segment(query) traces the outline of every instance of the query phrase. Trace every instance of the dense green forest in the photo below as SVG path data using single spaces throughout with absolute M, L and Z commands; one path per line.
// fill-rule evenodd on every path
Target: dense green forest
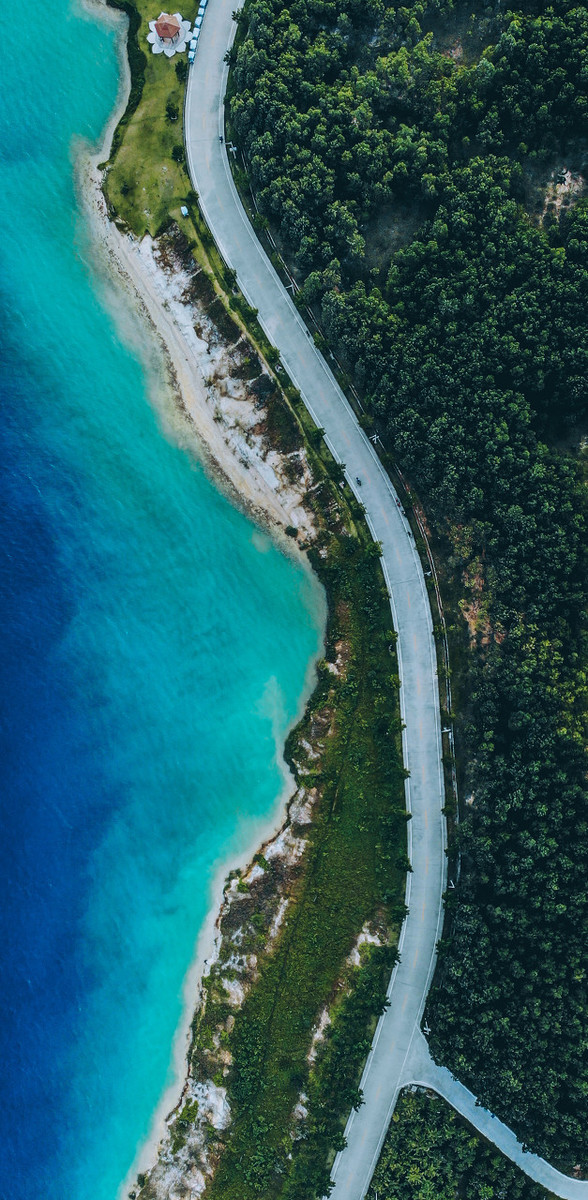
M 442 1101 L 427 1094 L 413 1094 L 405 1092 L 399 1099 L 385 1144 L 366 1200 L 490 1200 L 501 1197 L 511 1200 L 547 1200 L 548 1194 L 538 1185 L 529 1180 L 517 1167 L 486 1143 Z
M 588 388 L 588 211 L 582 172 L 588 162 L 588 12 L 566 0 L 460 7 L 445 0 L 393 8 L 378 0 L 247 0 L 233 61 L 230 107 L 231 133 L 243 151 L 255 197 L 301 284 L 299 303 L 311 305 L 362 394 L 368 412 L 419 491 L 467 608 L 478 612 L 466 690 L 472 701 L 460 738 L 467 764 L 460 886 L 453 895 L 429 1010 L 432 1051 L 533 1147 L 566 1167 L 588 1163 L 588 814 L 586 803 L 586 507 L 579 446 L 586 427 Z

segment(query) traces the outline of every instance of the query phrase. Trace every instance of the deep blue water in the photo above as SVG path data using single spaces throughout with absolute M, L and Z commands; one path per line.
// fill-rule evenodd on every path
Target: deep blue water
M 298 708 L 309 661 L 320 645 L 321 599 L 307 573 L 284 557 L 222 498 L 195 463 L 163 435 L 148 400 L 147 370 L 120 338 L 92 278 L 73 182 L 73 145 L 99 135 L 117 94 L 117 66 L 113 33 L 61 0 L 53 0 L 51 16 L 61 35 L 43 50 L 41 33 L 18 55 L 2 40 L 0 119 L 0 610 L 1 989 L 0 1053 L 2 1065 L 0 1196 L 3 1200 L 114 1200 L 169 1076 L 171 1045 L 181 1012 L 182 985 L 208 905 L 210 881 L 219 862 L 247 844 L 274 808 L 282 784 L 275 747 Z

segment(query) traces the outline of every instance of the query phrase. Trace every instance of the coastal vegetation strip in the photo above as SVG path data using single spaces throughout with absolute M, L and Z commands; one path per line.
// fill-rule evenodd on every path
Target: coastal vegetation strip
M 238 936 L 239 954 L 255 955 L 255 979 L 238 1013 L 221 987 L 207 984 L 207 1003 L 196 1023 L 192 1063 L 208 1075 L 218 1060 L 213 1031 L 221 1029 L 219 1042 L 231 1056 L 224 1073 L 232 1116 L 229 1136 L 207 1195 L 228 1197 L 320 1195 L 328 1183 L 328 1153 L 340 1146 L 342 1126 L 351 1106 L 359 1101 L 358 1080 L 377 1016 L 382 1011 L 402 915 L 406 856 L 406 822 L 393 645 L 388 602 L 371 544 L 349 534 L 343 526 L 326 535 L 326 560 L 315 550 L 311 556 L 328 590 L 330 615 L 325 662 L 304 720 L 288 740 L 287 754 L 310 809 L 304 850 L 289 879 L 274 879 L 274 894 L 288 901 L 279 938 L 265 959 L 262 951 L 272 917 L 264 912 L 263 891 L 272 885 L 272 863 L 241 900 L 246 914 Z M 231 921 L 224 933 L 221 960 L 235 952 Z M 328 495 L 315 493 L 317 506 L 328 504 Z
M 286 751 L 298 788 L 283 837 L 289 847 L 269 845 L 243 877 L 229 880 L 219 924 L 219 942 L 194 1020 L 188 1082 L 154 1171 L 137 1182 L 142 1198 L 165 1195 L 170 1171 L 213 1196 L 320 1196 L 328 1184 L 328 1170 L 351 1106 L 359 1101 L 358 1082 L 378 1016 L 382 1011 L 404 909 L 406 869 L 406 824 L 395 638 L 379 557 L 358 505 L 272 349 L 211 241 L 180 163 L 165 172 L 173 148 L 165 109 L 170 97 L 161 66 L 176 89 L 174 66 L 159 56 L 145 68 L 140 99 L 128 110 L 116 136 L 104 187 L 112 215 L 122 230 L 158 235 L 154 251 L 191 277 L 189 302 L 215 323 L 218 337 L 240 347 L 240 370 L 256 384 L 243 362 L 262 362 L 259 434 L 292 460 L 302 454 L 312 473 L 304 498 L 316 530 L 309 558 L 327 589 L 329 612 L 325 657 L 303 721 L 289 737 Z M 152 10 L 139 3 L 144 33 Z M 189 218 L 179 216 L 180 203 L 188 207 Z
M 422 496 L 442 563 L 461 675 L 456 694 L 463 704 L 458 737 L 464 796 L 460 885 L 450 897 L 448 926 L 428 1013 L 431 1049 L 532 1147 L 567 1170 L 588 1164 L 588 1026 L 586 756 L 586 492 L 581 470 L 587 412 L 588 207 L 585 197 L 588 18 L 584 7 L 565 2 L 474 10 L 442 0 L 395 9 L 378 1 L 334 5 L 327 0 L 246 0 L 232 57 L 230 135 L 243 157 L 257 206 L 299 287 L 298 303 L 311 306 L 379 431 Z
M 300 727 L 291 735 L 285 750 L 300 787 L 294 801 L 310 809 L 304 820 L 291 810 L 291 826 L 303 843 L 291 864 L 267 849 L 258 858 L 251 875 L 235 884 L 220 924 L 221 940 L 217 960 L 205 982 L 204 1000 L 194 1021 L 188 1096 L 171 1126 L 169 1151 L 144 1187 L 144 1197 L 160 1195 L 170 1166 L 206 1176 L 216 1167 L 211 1194 L 221 1187 L 223 1195 L 275 1194 L 294 1195 L 320 1194 L 328 1178 L 328 1155 L 340 1145 L 342 1126 L 350 1106 L 358 1101 L 358 1079 L 376 1019 L 382 1009 L 402 916 L 406 859 L 406 819 L 397 694 L 398 680 L 389 606 L 375 547 L 364 525 L 360 506 L 342 485 L 341 471 L 325 450 L 320 431 L 308 429 L 306 445 L 296 414 L 266 377 L 268 387 L 250 386 L 264 394 L 256 431 L 287 454 L 294 469 L 303 448 L 314 475 L 305 497 L 319 532 L 309 556 L 328 590 L 330 616 L 325 659 L 319 669 L 319 682 Z M 216 1089 L 231 1116 L 228 1130 L 195 1119 L 203 1087 Z M 159 240 L 170 262 L 175 252 L 177 271 L 191 254 L 186 238 L 173 229 Z M 316 1037 L 323 1015 L 325 1040 Z M 202 294 L 197 273 L 191 291 Z M 235 332 L 221 325 L 225 338 Z

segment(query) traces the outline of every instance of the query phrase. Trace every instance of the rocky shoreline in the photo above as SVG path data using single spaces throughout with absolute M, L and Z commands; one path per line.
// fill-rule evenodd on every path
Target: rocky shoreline
M 262 846 L 245 871 L 230 871 L 225 883 L 221 908 L 215 926 L 214 949 L 200 981 L 192 1023 L 187 1075 L 179 1102 L 166 1119 L 166 1129 L 159 1145 L 156 1165 L 148 1172 L 139 1174 L 137 1187 L 129 1189 L 130 1200 L 169 1200 L 173 1197 L 201 1196 L 215 1168 L 222 1145 L 222 1134 L 230 1125 L 231 1113 L 224 1081 L 229 1072 L 232 1059 L 225 1042 L 234 1024 L 234 1016 L 258 976 L 260 958 L 270 953 L 280 931 L 287 919 L 290 895 L 295 886 L 311 820 L 314 796 L 300 785 L 289 802 L 286 820 L 279 832 Z M 260 920 L 268 932 L 260 939 Z

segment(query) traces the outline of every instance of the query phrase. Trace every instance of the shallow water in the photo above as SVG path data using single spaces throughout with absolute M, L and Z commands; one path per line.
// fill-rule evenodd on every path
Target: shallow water
M 275 749 L 298 708 L 309 661 L 320 645 L 321 596 L 306 571 L 286 558 L 218 493 L 194 462 L 163 435 L 147 394 L 153 385 L 101 300 L 85 252 L 73 182 L 73 144 L 98 137 L 117 96 L 117 63 L 113 31 L 60 0 L 53 0 L 52 20 L 60 35 L 41 53 L 41 35 L 14 58 L 3 40 L 0 112 L 0 463 L 0 619 L 2 631 L 0 717 L 2 939 L 0 1048 L 3 1076 L 0 1196 L 8 1200 L 114 1200 L 169 1077 L 171 1045 L 182 1007 L 182 985 L 209 902 L 211 880 L 220 860 L 248 845 L 274 810 L 283 783 Z

